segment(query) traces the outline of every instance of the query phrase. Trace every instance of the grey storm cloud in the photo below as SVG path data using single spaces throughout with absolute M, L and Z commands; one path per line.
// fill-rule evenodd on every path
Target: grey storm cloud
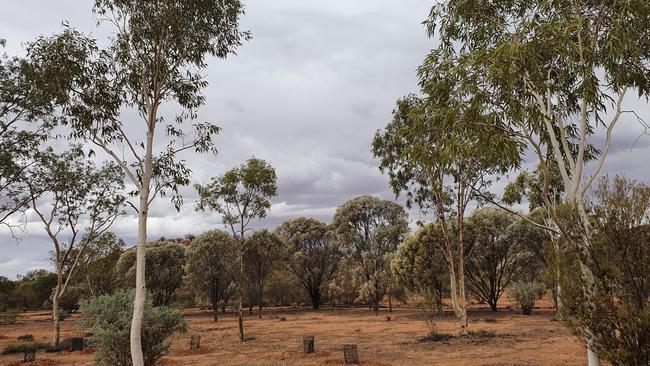
M 279 193 L 267 218 L 255 223 L 259 227 L 272 227 L 295 216 L 310 216 L 329 222 L 336 207 L 352 197 L 367 194 L 394 199 L 385 177 L 381 175 L 370 151 L 373 134 L 388 122 L 396 99 L 417 90 L 416 70 L 429 50 L 436 45 L 426 35 L 421 23 L 427 15 L 433 2 L 418 0 L 327 0 L 248 0 L 241 27 L 252 32 L 254 38 L 226 60 L 211 60 L 204 73 L 210 86 L 204 91 L 208 102 L 199 112 L 200 119 L 217 123 L 223 129 L 217 140 L 219 153 L 215 156 L 189 154 L 182 156 L 193 171 L 193 182 L 202 183 L 253 156 L 269 161 L 277 169 Z M 92 1 L 64 0 L 54 1 L 24 0 L 4 4 L 0 17 L 0 38 L 7 38 L 7 54 L 24 54 L 24 42 L 60 31 L 63 21 L 101 39 L 110 34 L 108 26 L 97 28 L 91 12 Z M 179 213 L 166 199 L 158 199 L 150 209 L 149 232 L 151 238 L 178 237 L 222 226 L 219 217 L 212 213 L 195 211 L 197 195 L 192 187 L 183 190 L 185 204 Z M 35 217 L 27 212 L 28 226 L 19 245 L 5 233 L 0 236 L 0 275 L 11 277 L 37 267 L 50 267 L 47 258 L 51 247 Z M 632 115 L 625 115 L 606 166 L 608 172 L 625 172 L 630 177 L 650 182 L 646 161 L 650 151 L 649 140 L 643 137 L 632 147 L 632 142 L 642 131 Z M 137 220 L 131 213 L 115 224 L 113 231 L 131 244 L 135 243 Z M 175 111 L 174 106 L 166 106 L 164 110 L 171 117 Z M 135 113 L 125 111 L 125 116 L 136 120 Z M 495 185 L 497 190 L 505 184 L 503 179 Z M 640 103 L 630 98 L 632 108 Z M 412 220 L 421 219 L 414 210 Z

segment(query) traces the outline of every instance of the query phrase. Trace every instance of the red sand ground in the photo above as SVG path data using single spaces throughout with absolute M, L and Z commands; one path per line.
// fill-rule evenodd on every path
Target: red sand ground
M 362 365 L 455 365 L 464 366 L 585 365 L 585 347 L 559 322 L 554 320 L 549 301 L 545 299 L 531 316 L 523 316 L 507 308 L 494 313 L 481 306 L 472 307 L 470 314 L 470 331 L 488 330 L 496 332 L 496 336 L 489 339 L 470 337 L 435 343 L 423 343 L 418 340 L 429 331 L 418 310 L 396 309 L 391 315 L 383 308 L 377 317 L 366 308 L 325 308 L 317 312 L 306 309 L 268 309 L 261 320 L 255 315 L 246 317 L 245 324 L 248 339 L 244 344 L 238 341 L 236 316 L 232 312 L 214 323 L 209 312 L 190 309 L 185 311 L 190 327 L 189 332 L 174 337 L 170 354 L 160 361 L 160 365 L 343 365 L 343 345 L 348 343 L 357 344 Z M 51 324 L 48 312 L 30 312 L 18 317 L 17 324 L 0 327 L 0 349 L 15 341 L 22 334 L 33 334 L 38 342 L 50 341 Z M 89 350 L 85 352 L 37 353 L 37 361 L 29 365 L 93 365 L 93 353 Z M 81 333 L 77 315 L 63 322 L 62 338 Z M 438 320 L 438 330 L 455 334 L 457 328 L 453 315 L 449 313 Z M 302 354 L 302 337 L 306 335 L 315 335 L 316 354 Z M 189 351 L 190 335 L 201 335 L 201 347 L 197 350 Z M 15 364 L 23 355 L 0 356 L 0 365 Z M 392 320 L 385 320 L 388 314 Z

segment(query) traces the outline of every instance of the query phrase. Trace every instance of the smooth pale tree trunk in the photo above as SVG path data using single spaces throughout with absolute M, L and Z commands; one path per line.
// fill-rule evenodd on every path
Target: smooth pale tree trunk
M 466 307 L 466 298 L 464 294 L 464 283 L 461 287 L 457 281 L 457 277 L 456 270 L 452 263 L 448 263 L 450 275 L 450 284 L 452 307 L 457 318 L 458 319 L 460 328 L 459 333 L 462 336 L 468 335 L 468 321 Z M 464 282 L 464 275 L 458 275 L 458 282 Z
M 134 306 L 130 332 L 130 345 L 132 362 L 133 366 L 144 366 L 143 354 L 141 340 L 141 331 L 144 314 L 144 308 L 146 292 L 145 275 L 145 268 L 147 229 L 147 223 L 149 202 L 150 186 L 152 176 L 153 146 L 153 124 L 156 119 L 152 116 L 156 113 L 150 109 L 149 116 L 149 129 L 147 133 L 147 140 L 145 160 L 145 170 L 140 189 L 139 217 L 138 226 L 138 242 L 136 256 L 136 277 Z
M 53 329 L 53 345 L 55 349 L 58 349 L 60 342 L 60 316 L 59 312 L 60 306 L 60 296 L 59 292 L 61 287 L 57 284 L 54 297 L 53 295 L 52 307 Z

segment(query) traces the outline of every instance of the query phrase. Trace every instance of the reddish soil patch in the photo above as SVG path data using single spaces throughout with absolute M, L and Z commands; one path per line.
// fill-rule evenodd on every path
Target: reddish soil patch
M 186 318 L 190 324 L 190 332 L 173 337 L 171 354 L 161 360 L 160 365 L 249 365 L 253 366 L 290 365 L 343 365 L 343 344 L 357 344 L 362 365 L 375 366 L 402 365 L 515 366 L 556 365 L 576 366 L 585 364 L 584 346 L 559 322 L 554 320 L 549 300 L 544 300 L 531 316 L 523 316 L 508 308 L 495 313 L 481 306 L 473 306 L 470 313 L 470 331 L 493 331 L 495 336 L 459 338 L 434 343 L 420 341 L 428 330 L 418 311 L 398 308 L 391 315 L 391 321 L 386 321 L 387 310 L 382 309 L 378 317 L 366 308 L 325 308 L 316 312 L 306 309 L 275 308 L 266 311 L 262 320 L 255 315 L 245 318 L 247 340 L 244 344 L 238 341 L 236 314 L 229 313 L 213 323 L 211 313 L 194 309 L 186 309 Z M 36 342 L 49 342 L 51 326 L 47 312 L 30 312 L 18 317 L 17 324 L 0 327 L 0 349 L 15 341 L 21 334 L 34 334 Z M 55 354 L 39 352 L 33 366 L 52 365 L 93 365 L 93 353 L 65 352 Z M 81 333 L 77 315 L 63 322 L 62 338 Z M 438 331 L 456 333 L 456 324 L 452 314 L 448 313 L 437 321 Z M 316 352 L 308 355 L 302 354 L 302 337 L 306 335 L 314 335 Z M 201 349 L 189 350 L 191 334 L 201 334 Z M 23 355 L 0 356 L 0 365 L 15 364 Z

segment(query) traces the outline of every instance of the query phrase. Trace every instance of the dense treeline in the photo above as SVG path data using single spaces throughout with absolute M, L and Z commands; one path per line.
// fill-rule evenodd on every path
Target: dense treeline
M 228 232 L 217 229 L 177 239 L 162 238 L 147 245 L 147 288 L 154 306 L 168 305 L 209 307 L 213 309 L 215 319 L 230 306 L 234 306 L 241 287 L 245 304 L 251 314 L 256 306 L 261 317 L 263 306 L 307 304 L 316 309 L 323 305 L 370 305 L 376 312 L 388 295 L 404 302 L 411 296 L 434 302 L 442 311 L 443 299 L 448 296 L 448 275 L 443 254 L 436 244 L 441 234 L 436 225 L 426 225 L 409 234 L 406 211 L 399 204 L 372 197 L 364 196 L 350 200 L 338 209 L 331 226 L 310 218 L 299 218 L 287 221 L 273 230 L 259 230 L 245 237 L 244 251 Z M 542 281 L 545 276 L 543 265 L 525 243 L 544 237 L 533 227 L 523 234 L 520 227 L 530 225 L 523 218 L 492 208 L 481 208 L 469 218 L 465 250 L 468 254 L 467 276 L 470 290 L 476 300 L 488 304 L 496 311 L 498 301 L 509 285 L 516 281 Z M 62 310 L 75 313 L 82 299 L 111 293 L 134 286 L 135 248 L 126 248 L 122 240 L 108 232 L 89 243 L 83 261 L 61 302 Z M 4 309 L 13 308 L 31 309 L 51 308 L 52 285 L 56 285 L 56 274 L 38 269 L 14 281 L 4 278 L 0 287 L 0 304 Z M 244 277 L 240 279 L 238 263 L 243 252 Z

